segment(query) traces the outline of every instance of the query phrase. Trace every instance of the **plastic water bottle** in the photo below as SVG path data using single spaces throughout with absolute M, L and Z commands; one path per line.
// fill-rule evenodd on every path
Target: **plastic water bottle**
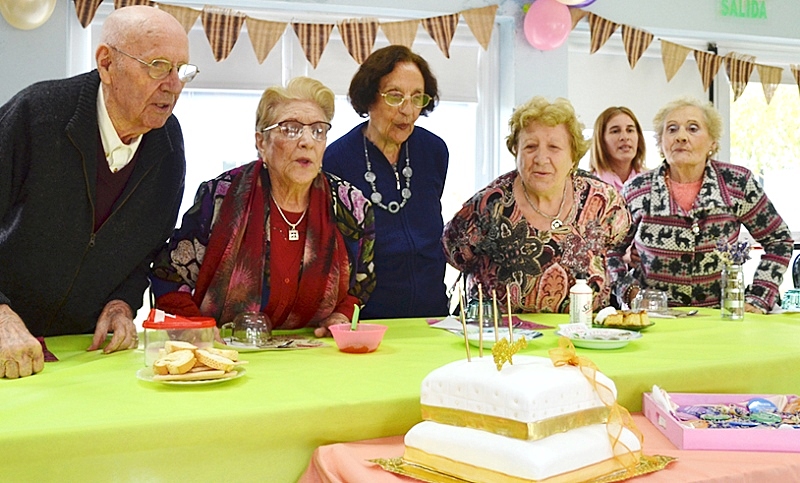
M 570 289 L 570 323 L 580 323 L 585 325 L 590 329 L 592 325 L 592 316 L 593 292 L 591 288 L 587 283 L 585 279 L 577 279 L 575 284 Z

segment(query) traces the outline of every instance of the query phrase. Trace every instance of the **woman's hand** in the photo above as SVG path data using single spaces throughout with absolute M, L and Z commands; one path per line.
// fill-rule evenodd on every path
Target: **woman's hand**
M 749 313 L 761 314 L 762 315 L 768 313 L 765 310 L 749 303 L 745 303 L 744 310 Z
M 0 305 L 0 378 L 16 378 L 29 376 L 42 371 L 44 367 L 44 357 L 41 344 L 27 329 L 20 317 L 7 305 Z
M 114 335 L 102 351 L 107 354 L 116 351 L 134 349 L 138 348 L 138 337 L 136 327 L 133 322 L 133 311 L 127 303 L 121 300 L 112 300 L 106 304 L 98 319 L 92 343 L 86 351 L 93 351 L 99 349 L 110 331 Z
M 335 324 L 350 323 L 350 320 L 346 316 L 338 312 L 334 312 L 321 322 L 319 327 L 314 330 L 314 335 L 317 337 L 330 337 L 331 335 L 330 331 L 328 327 Z

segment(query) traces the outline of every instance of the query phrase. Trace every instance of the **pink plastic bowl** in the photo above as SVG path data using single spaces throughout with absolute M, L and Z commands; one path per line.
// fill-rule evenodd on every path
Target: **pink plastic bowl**
M 356 331 L 351 331 L 351 324 L 338 324 L 330 326 L 329 328 L 340 351 L 348 353 L 367 353 L 375 351 L 379 346 L 388 327 L 384 325 L 364 323 L 359 323 Z

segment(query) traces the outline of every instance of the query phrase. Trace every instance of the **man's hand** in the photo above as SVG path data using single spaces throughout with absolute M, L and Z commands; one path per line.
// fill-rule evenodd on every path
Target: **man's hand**
M 138 338 L 135 326 L 133 322 L 133 311 L 129 305 L 125 302 L 120 300 L 112 300 L 106 304 L 98 319 L 92 343 L 86 351 L 93 351 L 99 349 L 109 332 L 113 332 L 113 336 L 103 350 L 104 354 L 122 350 L 135 349 L 138 345 Z
M 42 371 L 44 367 L 44 357 L 42 347 L 38 340 L 30 334 L 21 318 L 6 304 L 0 306 L 0 377 L 11 378 L 25 377 Z

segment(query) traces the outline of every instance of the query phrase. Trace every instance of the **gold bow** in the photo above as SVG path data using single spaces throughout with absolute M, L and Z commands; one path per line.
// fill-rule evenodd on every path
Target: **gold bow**
M 636 426 L 629 413 L 626 409 L 618 404 L 611 388 L 597 381 L 597 367 L 590 359 L 578 356 L 572 343 L 567 337 L 561 336 L 559 340 L 559 347 L 549 351 L 550 358 L 555 367 L 569 365 L 578 367 L 583 375 L 592 385 L 602 402 L 609 410 L 608 420 L 606 425 L 613 452 L 614 458 L 619 464 L 625 468 L 628 474 L 633 474 L 637 464 L 637 459 L 633 456 L 633 451 L 620 441 L 623 428 L 626 428 L 636 436 L 640 443 L 640 447 L 643 447 L 643 436 Z

